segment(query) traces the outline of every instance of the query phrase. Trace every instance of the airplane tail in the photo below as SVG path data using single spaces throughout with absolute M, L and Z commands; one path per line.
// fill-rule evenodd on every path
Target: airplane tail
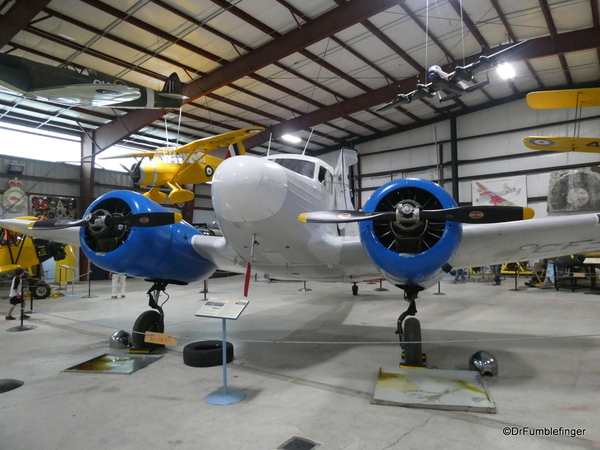
M 230 145 L 229 146 L 224 158 L 222 159 L 227 159 L 234 156 L 245 155 L 246 153 L 245 148 L 242 142 L 240 141 L 241 142 L 236 142 Z
M 179 77 L 174 71 L 169 77 L 165 83 L 160 95 L 164 97 L 176 98 L 178 99 L 183 98 L 183 87 Z
M 334 170 L 335 209 L 344 210 L 354 210 L 356 209 L 352 199 L 353 195 L 352 190 L 350 174 L 351 172 L 350 168 L 358 163 L 358 153 L 355 149 L 347 148 L 342 148 L 338 161 Z M 344 235 L 353 235 L 357 232 L 358 228 L 356 223 L 352 224 L 338 224 L 339 230 L 345 230 Z

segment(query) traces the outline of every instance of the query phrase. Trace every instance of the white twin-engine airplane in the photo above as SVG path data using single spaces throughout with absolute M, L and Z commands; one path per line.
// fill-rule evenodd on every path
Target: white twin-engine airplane
M 382 276 L 402 290 L 409 307 L 398 319 L 397 328 L 407 365 L 421 365 L 420 323 L 413 317 L 416 312 L 415 300 L 419 292 L 436 284 L 451 267 L 473 267 L 512 261 L 531 260 L 600 250 L 600 214 L 574 215 L 521 221 L 534 216 L 531 208 L 482 206 L 459 207 L 449 194 L 434 182 L 418 179 L 392 180 L 375 191 L 359 212 L 350 203 L 347 175 L 348 167 L 357 162 L 356 151 L 343 149 L 336 169 L 314 157 L 284 154 L 264 157 L 236 156 L 223 161 L 214 172 L 212 188 L 213 207 L 223 236 L 206 236 L 168 210 L 140 194 L 129 191 L 116 191 L 105 194 L 91 204 L 82 220 L 70 222 L 59 220 L 44 221 L 0 220 L 1 227 L 55 241 L 79 245 L 91 262 L 104 269 L 152 281 L 153 285 L 148 292 L 151 310 L 144 312 L 134 324 L 133 342 L 136 347 L 145 347 L 143 332 L 164 332 L 163 311 L 157 299 L 168 283 L 185 284 L 207 278 L 218 269 L 246 273 L 246 290 L 252 273 L 271 279 L 357 282 Z

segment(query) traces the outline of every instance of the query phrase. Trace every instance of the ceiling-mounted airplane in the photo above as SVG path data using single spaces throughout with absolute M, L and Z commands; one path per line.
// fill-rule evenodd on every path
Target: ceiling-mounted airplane
M 171 74 L 167 80 L 162 91 L 158 91 L 102 73 L 89 69 L 85 69 L 80 72 L 66 68 L 52 66 L 12 55 L 4 53 L 0 55 L 0 86 L 29 98 L 41 101 L 56 103 L 72 106 L 157 109 L 176 109 L 181 107 L 184 97 L 182 93 L 182 83 L 176 73 Z
M 565 108 L 577 108 L 595 106 L 600 106 L 600 88 L 585 88 L 583 89 L 569 89 L 565 90 L 530 92 L 526 98 L 529 107 L 536 109 Z M 587 152 L 600 153 L 600 138 L 562 137 L 531 136 L 524 139 L 525 146 L 531 149 L 538 150 Z
M 132 157 L 141 159 L 129 169 L 123 166 L 127 170 L 135 184 L 143 188 L 150 187 L 150 191 L 146 192 L 144 196 L 160 203 L 167 199 L 167 195 L 159 190 L 163 186 L 168 186 L 171 190 L 168 198 L 171 203 L 182 203 L 194 199 L 194 193 L 181 187 L 181 185 L 203 183 L 211 181 L 215 169 L 223 160 L 232 156 L 246 154 L 242 141 L 256 133 L 264 131 L 264 127 L 250 127 L 247 128 L 204 138 L 176 148 L 162 148 L 154 151 L 140 152 L 119 156 L 115 158 L 128 158 Z M 206 154 L 224 148 L 223 154 L 218 156 Z M 151 158 L 148 163 L 143 164 L 145 156 Z
M 471 82 L 475 74 L 492 67 L 503 61 L 532 44 L 534 41 L 526 40 L 499 51 L 489 56 L 483 55 L 478 58 L 478 60 L 465 66 L 458 66 L 452 73 L 447 73 L 437 65 L 430 66 L 427 73 L 429 81 L 427 84 L 417 84 L 416 89 L 406 94 L 398 94 L 395 99 L 377 108 L 376 111 L 383 111 L 424 98 L 433 98 L 437 95 L 441 102 L 446 101 L 481 88 L 490 83 L 488 78 L 479 82 L 470 85 L 464 82 Z M 450 93 L 443 97 L 441 95 L 442 90 Z
M 350 202 L 347 173 L 348 165 L 356 162 L 354 150 L 343 149 L 335 169 L 315 157 L 280 154 L 262 158 L 246 155 L 227 159 L 218 166 L 213 177 L 212 192 L 213 208 L 223 236 L 207 236 L 184 222 L 149 228 L 136 227 L 149 212 L 166 212 L 165 208 L 135 192 L 115 190 L 100 197 L 89 206 L 84 222 L 63 223 L 57 228 L 55 222 L 35 222 L 0 219 L 0 226 L 46 239 L 57 232 L 56 240 L 77 241 L 90 261 L 101 268 L 152 281 L 148 302 L 153 309 L 141 314 L 133 328 L 134 345 L 144 347 L 143 332 L 164 332 L 163 310 L 157 299 L 169 283 L 185 284 L 205 279 L 218 269 L 247 274 L 244 289 L 248 287 L 251 273 L 270 279 L 356 282 L 382 276 L 402 290 L 410 307 L 398 317 L 396 328 L 408 365 L 421 365 L 420 323 L 414 317 L 418 293 L 438 283 L 452 267 L 474 267 L 510 261 L 522 261 L 600 250 L 600 214 L 588 214 L 521 220 L 532 216 L 532 209 L 517 207 L 472 206 L 460 207 L 442 187 L 430 181 L 418 179 L 396 179 L 375 190 L 361 211 L 345 210 Z M 110 223 L 115 218 L 136 217 L 131 223 Z M 340 229 L 340 222 L 350 222 Z

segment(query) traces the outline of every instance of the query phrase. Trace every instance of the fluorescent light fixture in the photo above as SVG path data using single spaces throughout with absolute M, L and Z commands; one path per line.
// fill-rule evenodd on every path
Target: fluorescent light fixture
M 301 142 L 301 139 L 299 137 L 287 134 L 286 134 L 282 136 L 282 139 L 292 143 L 297 143 Z
M 497 72 L 499 76 L 503 79 L 509 79 L 514 78 L 516 74 L 514 69 L 511 64 L 506 63 L 502 63 L 504 64 L 500 64 L 497 68 Z

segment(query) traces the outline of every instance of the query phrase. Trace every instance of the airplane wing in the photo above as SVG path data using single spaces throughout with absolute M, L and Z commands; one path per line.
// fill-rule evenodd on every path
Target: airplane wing
M 587 106 L 600 106 L 600 88 L 589 88 L 585 89 L 573 89 L 530 92 L 526 97 L 526 101 L 531 108 L 537 109 L 560 108 Z
M 97 107 L 104 107 L 117 105 L 121 103 L 132 101 L 140 98 L 141 94 L 140 89 L 118 84 L 75 84 L 73 85 L 63 86 L 44 89 L 39 89 L 28 92 L 29 96 L 34 96 L 36 99 L 44 101 L 52 101 L 64 104 L 73 105 L 87 105 Z
M 76 227 L 61 229 L 42 230 L 38 229 L 33 230 L 31 227 L 35 222 L 35 220 L 25 219 L 2 219 L 0 222 L 0 228 L 4 228 L 8 230 L 46 240 L 69 245 L 78 246 L 80 245 L 79 231 L 81 227 Z
M 430 98 L 434 96 L 434 92 L 431 92 L 431 89 L 435 87 L 432 83 L 429 83 L 424 85 L 422 84 L 417 85 L 417 89 L 412 91 L 407 94 L 398 94 L 395 99 L 379 107 L 374 111 L 378 112 L 383 111 L 405 104 L 407 104 L 425 97 L 429 97 Z
M 497 52 L 488 56 L 484 55 L 480 56 L 478 60 L 464 67 L 460 67 L 453 73 L 449 75 L 449 79 L 453 79 L 456 77 L 466 79 L 461 76 L 466 72 L 472 75 L 492 67 L 497 64 L 533 44 L 533 40 L 525 40 Z
M 176 153 L 187 153 L 203 151 L 207 153 L 214 150 L 225 147 L 244 140 L 250 137 L 254 134 L 264 131 L 264 127 L 251 127 L 243 129 L 237 130 L 230 132 L 221 134 L 216 136 L 212 136 L 197 140 L 177 148 L 169 149 Z M 151 157 L 155 156 L 155 151 L 148 151 L 146 152 L 139 152 L 121 156 L 108 158 L 103 158 L 106 159 L 126 158 L 135 157 Z
M 600 213 L 551 217 L 522 221 L 483 225 L 467 224 L 463 225 L 463 235 L 462 240 L 451 262 L 453 267 L 475 267 L 501 263 L 534 260 L 563 255 L 587 253 L 600 250 Z
M 550 137 L 535 136 L 531 137 L 528 137 L 523 140 L 525 147 L 536 150 L 559 151 L 568 151 L 585 152 L 600 153 L 600 138 L 585 138 L 563 137 Z

